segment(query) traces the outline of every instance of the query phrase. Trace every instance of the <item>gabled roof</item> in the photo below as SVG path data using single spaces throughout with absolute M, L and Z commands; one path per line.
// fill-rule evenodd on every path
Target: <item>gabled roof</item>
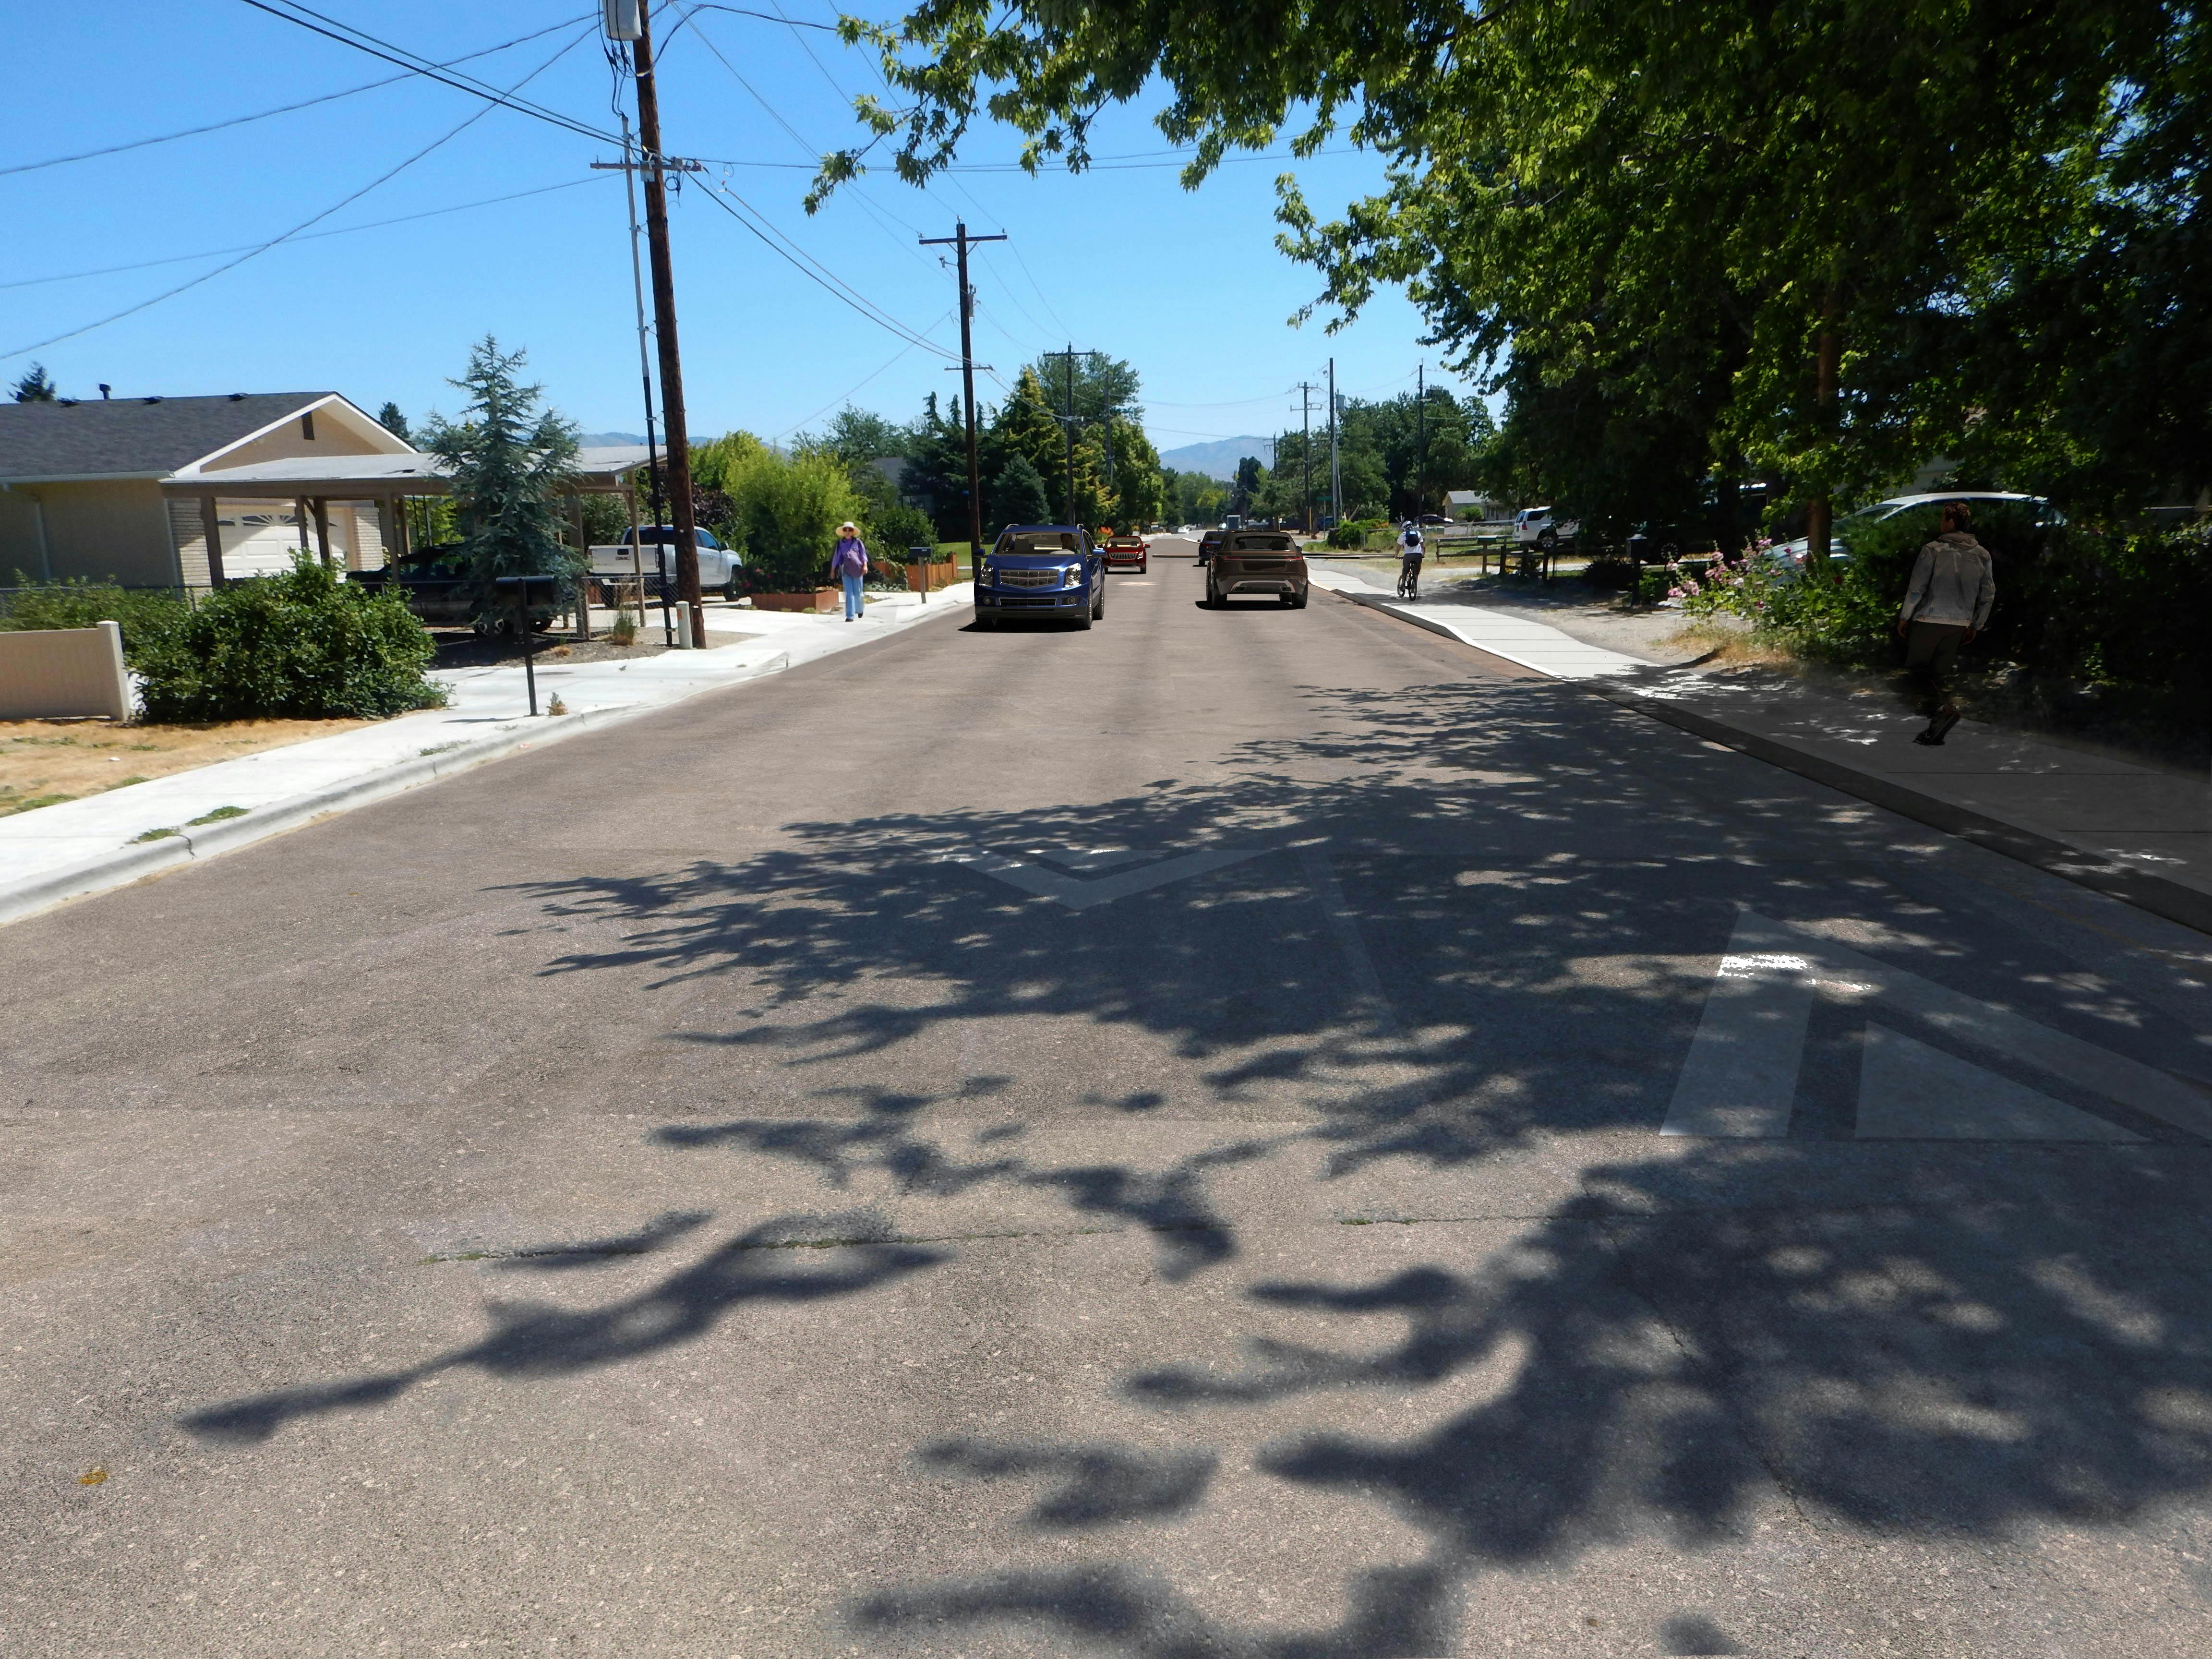
M 0 482 L 165 476 L 338 395 L 320 392 L 83 400 L 65 403 L 0 403 Z

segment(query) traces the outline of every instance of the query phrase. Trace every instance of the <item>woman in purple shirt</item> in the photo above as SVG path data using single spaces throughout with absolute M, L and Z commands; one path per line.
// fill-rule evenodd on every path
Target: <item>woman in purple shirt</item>
M 862 583 L 869 564 L 866 550 L 856 526 L 849 520 L 840 526 L 831 562 L 831 574 L 840 580 L 843 591 L 846 621 L 859 620 L 863 613 Z

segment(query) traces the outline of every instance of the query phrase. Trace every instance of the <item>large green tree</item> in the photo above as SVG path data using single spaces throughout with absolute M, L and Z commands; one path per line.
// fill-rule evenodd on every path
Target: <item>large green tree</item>
M 1185 0 L 926 0 L 896 26 L 843 25 L 880 46 L 891 94 L 860 108 L 878 135 L 899 135 L 898 170 L 916 181 L 949 162 L 971 122 L 986 113 L 1024 134 L 1025 161 L 1085 166 L 1093 120 L 1159 78 L 1170 95 L 1157 122 L 1170 141 L 1195 147 L 1184 179 L 1194 185 L 1231 150 L 1291 143 L 1308 155 L 1340 132 L 1386 159 L 1384 187 L 1329 218 L 1281 180 L 1282 246 L 1322 273 L 1322 301 L 1349 317 L 1383 283 L 1403 283 L 1458 367 L 1494 374 L 1510 354 L 1534 404 L 1571 388 L 1539 424 L 1570 422 L 1616 481 L 1664 469 L 1747 466 L 1785 479 L 1821 525 L 1832 493 L 1872 487 L 1938 453 L 2113 505 L 2203 481 L 2209 471 L 2206 149 L 2212 130 L 2212 23 L 2181 0 L 1719 0 L 1690 8 L 1663 0 L 1496 0 L 1480 12 L 1454 0 L 1259 0 L 1231 9 Z M 858 170 L 857 150 L 826 165 L 820 189 Z
M 469 394 L 460 422 L 432 414 L 423 434 L 424 445 L 442 461 L 471 576 L 484 584 L 483 607 L 495 610 L 504 603 L 490 585 L 495 577 L 547 574 L 574 575 L 581 568 L 582 552 L 566 544 L 564 505 L 559 492 L 572 477 L 578 448 L 578 429 L 550 409 L 541 407 L 542 388 L 517 380 L 527 356 L 520 350 L 504 355 L 489 335 L 472 348 L 468 369 L 450 384 Z

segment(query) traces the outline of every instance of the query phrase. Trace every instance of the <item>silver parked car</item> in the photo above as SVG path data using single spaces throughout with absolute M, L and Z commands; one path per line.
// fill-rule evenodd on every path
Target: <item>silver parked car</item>
M 1961 501 L 1971 507 L 2018 503 L 2048 508 L 2046 498 L 2012 492 L 1956 490 L 1917 494 L 1889 498 L 1846 514 L 1834 522 L 1830 556 L 1831 562 L 1848 561 L 1850 554 L 1841 543 L 1845 526 L 1878 524 L 1908 511 Z M 1771 562 L 1802 569 L 1809 551 L 1808 538 L 1801 537 L 1770 548 L 1765 556 Z M 2055 515 L 2048 515 L 2051 522 L 2061 522 Z

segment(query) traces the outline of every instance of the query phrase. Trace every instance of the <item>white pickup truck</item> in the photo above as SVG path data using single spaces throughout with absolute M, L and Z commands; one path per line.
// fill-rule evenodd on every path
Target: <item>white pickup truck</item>
M 672 526 L 636 526 L 637 548 L 627 538 L 617 544 L 594 544 L 588 549 L 589 572 L 595 578 L 613 579 L 641 574 L 648 578 L 664 574 L 672 583 L 675 572 L 675 532 Z M 720 590 L 726 597 L 737 598 L 741 582 L 742 554 L 724 546 L 712 532 L 702 528 L 696 532 L 702 591 Z

